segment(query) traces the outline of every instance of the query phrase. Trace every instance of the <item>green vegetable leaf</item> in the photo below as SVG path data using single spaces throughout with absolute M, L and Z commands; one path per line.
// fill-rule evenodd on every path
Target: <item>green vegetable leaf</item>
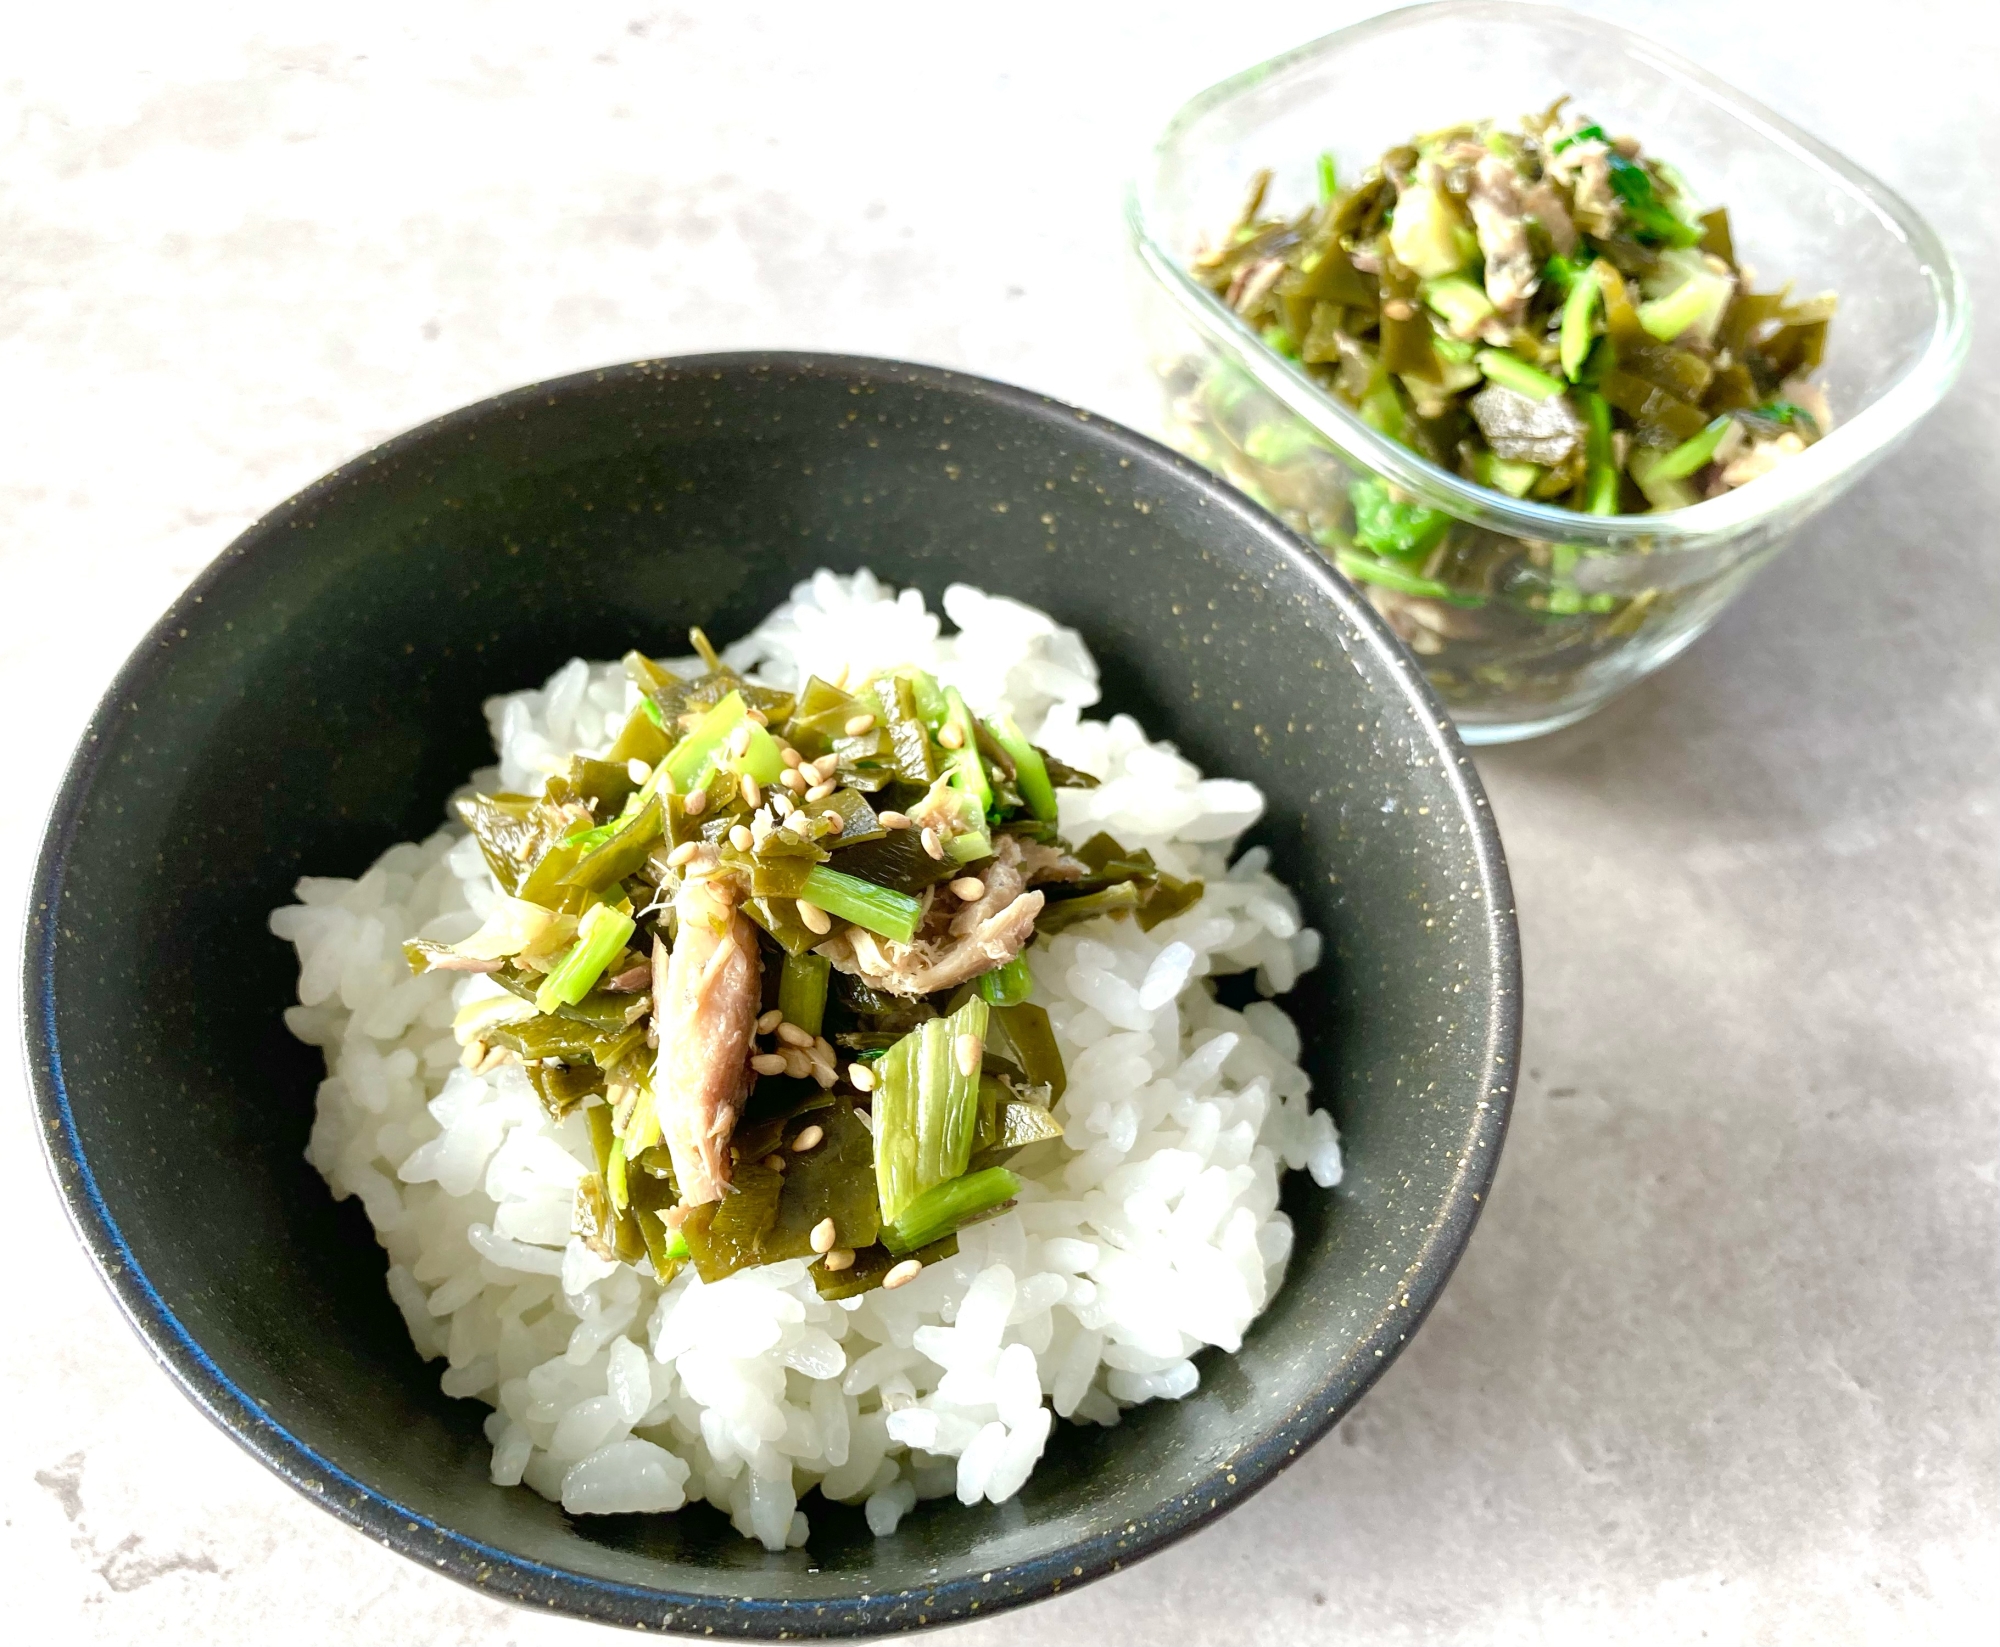
M 1452 521 L 1448 514 L 1422 505 L 1392 500 L 1387 483 L 1373 476 L 1359 478 L 1350 485 L 1349 498 L 1355 515 L 1354 539 L 1357 544 L 1378 554 L 1406 560 L 1429 554 L 1442 540 Z
M 1608 157 L 1611 186 L 1623 205 L 1626 224 L 1642 245 L 1689 247 L 1699 245 L 1705 231 L 1700 225 L 1690 224 L 1673 212 L 1660 198 L 1651 175 L 1643 166 L 1612 150 Z
M 1600 125 L 1593 123 L 1584 126 L 1560 139 L 1552 147 L 1552 153 L 1559 154 L 1584 141 L 1597 141 L 1609 147 L 1612 141 Z

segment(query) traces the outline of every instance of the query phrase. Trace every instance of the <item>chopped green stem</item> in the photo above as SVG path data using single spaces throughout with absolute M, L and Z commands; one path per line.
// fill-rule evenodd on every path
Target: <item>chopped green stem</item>
M 991 856 L 993 851 L 990 835 L 983 829 L 953 835 L 943 843 L 949 858 L 960 864 L 974 863 Z
M 1016 786 L 1036 817 L 1043 822 L 1055 823 L 1058 816 L 1056 796 L 1041 752 L 1026 738 L 1011 715 L 1003 712 L 984 722 L 988 733 L 1014 763 Z
M 1588 356 L 1593 337 L 1593 325 L 1601 294 L 1594 263 L 1587 267 L 1573 280 L 1564 303 L 1560 325 L 1560 356 L 1564 374 L 1571 382 L 1577 381 Z
M 1598 515 L 1616 515 L 1619 511 L 1619 472 L 1614 460 L 1610 408 L 1603 396 L 1594 392 L 1583 392 L 1577 397 L 1584 413 L 1587 431 L 1587 465 L 1584 500 L 1585 512 Z
M 1489 450 L 1481 449 L 1472 458 L 1473 477 L 1482 484 L 1516 498 L 1525 497 L 1547 471 L 1533 462 L 1503 459 Z
M 1633 453 L 1627 466 L 1636 484 L 1655 510 L 1669 510 L 1692 506 L 1699 498 L 1685 478 L 1659 473 L 1673 453 L 1645 450 Z
M 958 747 L 947 752 L 953 786 L 976 802 L 978 817 L 983 820 L 992 807 L 993 793 L 978 752 L 974 718 L 957 687 L 945 688 L 946 715 L 944 724 L 957 734 Z
M 608 1152 L 605 1170 L 606 1186 L 613 1208 L 622 1214 L 630 1204 L 626 1146 L 623 1139 L 614 1138 Z
M 980 976 L 977 982 L 979 995 L 996 1006 L 1011 1007 L 1026 1001 L 1033 990 L 1033 977 L 1025 954 L 1018 954 L 1002 966 Z
M 1720 317 L 1734 290 L 1733 281 L 1703 272 L 1691 276 L 1667 295 L 1641 303 L 1637 310 L 1639 322 L 1646 332 L 1663 342 L 1672 342 L 1691 330 L 1697 330 L 1706 336 Z
M 584 999 L 610 962 L 621 952 L 636 927 L 633 918 L 605 903 L 596 903 L 583 915 L 574 944 L 544 979 L 536 993 L 534 1002 L 539 1012 L 550 1013 L 565 1005 L 574 1005 Z
M 785 1020 L 816 1036 L 821 1034 L 831 965 L 827 958 L 811 952 L 786 956 L 780 975 L 778 1004 Z
M 1488 348 L 1478 352 L 1476 362 L 1487 378 L 1492 382 L 1538 401 L 1546 400 L 1563 392 L 1564 385 L 1561 381 L 1508 351 Z
M 816 864 L 806 877 L 803 895 L 822 910 L 898 942 L 907 943 L 913 939 L 922 904 L 916 897 Z
M 732 690 L 714 705 L 696 726 L 673 747 L 663 764 L 678 792 L 687 793 L 697 774 L 738 725 L 746 722 L 747 705 L 739 692 Z
M 1336 157 L 1330 152 L 1323 152 L 1318 156 L 1317 171 L 1320 200 L 1322 204 L 1330 203 L 1338 193 Z
M 1406 595 L 1444 600 L 1458 606 L 1475 607 L 1484 603 L 1479 599 L 1458 594 L 1442 583 L 1410 573 L 1391 563 L 1352 551 L 1336 549 L 1335 558 L 1340 569 L 1351 578 L 1381 586 Z
M 1424 283 L 1423 293 L 1426 303 L 1447 322 L 1459 337 L 1470 337 L 1497 312 L 1481 286 L 1463 276 L 1448 276 Z
M 933 675 L 923 670 L 912 668 L 898 672 L 911 683 L 915 712 L 933 731 L 942 727 L 948 715 L 948 698 Z
M 1020 1192 L 1020 1180 L 1006 1167 L 992 1167 L 941 1183 L 911 1199 L 900 1218 L 882 1228 L 881 1240 L 891 1252 L 902 1256 L 956 1231 L 963 1223 L 1014 1198 Z
M 1699 433 L 1669 451 L 1651 466 L 1651 477 L 1657 481 L 1679 480 L 1691 476 L 1709 462 L 1727 434 L 1734 419 L 1724 414 L 1714 419 Z
M 961 1060 L 960 1041 L 969 1035 L 983 1050 L 989 1019 L 990 1006 L 976 995 L 949 1017 L 930 1020 L 895 1044 L 876 1065 L 877 1083 L 872 1111 L 877 1188 L 882 1222 L 892 1224 L 921 1193 L 964 1173 L 978 1119 L 979 1057 L 972 1058 L 969 1071 Z

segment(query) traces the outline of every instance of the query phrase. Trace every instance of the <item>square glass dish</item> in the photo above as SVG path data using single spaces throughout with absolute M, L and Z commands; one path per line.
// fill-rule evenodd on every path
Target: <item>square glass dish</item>
M 1388 13 L 1282 54 L 1200 93 L 1173 118 L 1128 194 L 1128 232 L 1143 268 L 1147 338 L 1165 398 L 1168 439 L 1258 500 L 1335 558 L 1355 563 L 1350 483 L 1374 474 L 1411 501 L 1448 514 L 1454 556 L 1504 569 L 1479 599 L 1436 599 L 1413 577 L 1403 589 L 1366 581 L 1362 587 L 1421 661 L 1470 743 L 1505 742 L 1572 724 L 1681 652 L 1811 516 L 1841 494 L 1938 402 L 1963 364 L 1970 332 L 1962 280 L 1937 236 L 1901 199 L 1848 161 L 1682 57 L 1625 30 L 1559 8 L 1452 0 Z M 1738 259 L 1766 290 L 1784 282 L 1839 297 L 1818 382 L 1834 413 L 1830 433 L 1751 483 L 1683 508 L 1597 516 L 1488 490 L 1385 435 L 1272 348 L 1189 271 L 1200 246 L 1234 221 L 1252 176 L 1271 168 L 1270 203 L 1292 213 L 1315 199 L 1318 157 L 1329 150 L 1348 179 L 1412 134 L 1485 117 L 1508 120 L 1569 94 L 1575 106 L 1672 162 L 1707 204 L 1728 206 Z

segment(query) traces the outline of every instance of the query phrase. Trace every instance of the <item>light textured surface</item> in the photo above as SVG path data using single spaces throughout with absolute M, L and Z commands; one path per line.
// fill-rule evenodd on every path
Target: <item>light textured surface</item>
M 1482 756 L 1517 875 L 1528 963 L 1528 1047 L 1520 1107 L 1490 1213 L 1433 1321 L 1337 1435 L 1236 1516 L 1126 1576 L 959 1634 L 967 1642 L 1956 1642 L 1988 1639 L 2000 1602 L 2000 1127 L 2000 581 L 1992 546 L 2000 352 L 1984 340 L 1952 405 L 1765 577 L 1695 652 L 1595 721 L 1540 745 Z M 43 807 L 96 693 L 157 611 L 251 518 L 339 460 L 424 417 L 517 382 L 621 357 L 777 344 L 909 355 L 1016 379 L 1147 426 L 1147 386 L 1126 330 L 1117 190 L 1137 148 L 1184 94 L 1362 7 L 657 8 L 570 6 L 12 8 L 0 26 L 0 552 L 9 604 L 0 665 L 17 720 L 14 772 L 0 800 L 8 908 L 17 909 Z M 19 1640 L 581 1643 L 590 1627 L 511 1611 L 390 1557 L 289 1493 L 209 1426 L 150 1365 L 63 1230 L 13 1069 L 0 1124 L 0 1185 L 20 1232 L 0 1353 L 0 1562 Z M 1989 314 L 2000 311 L 1991 154 L 2000 33 L 1985 6 L 1835 4 L 1798 11 L 1681 0 L 1594 7 L 1666 34 L 1886 177 L 1944 228 Z

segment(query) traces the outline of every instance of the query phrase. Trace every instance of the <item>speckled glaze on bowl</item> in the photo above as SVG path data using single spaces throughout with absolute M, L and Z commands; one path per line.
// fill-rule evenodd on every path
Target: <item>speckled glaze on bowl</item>
M 1393 1359 L 1437 1296 L 1472 1229 L 1506 1127 L 1520 1027 L 1517 940 L 1501 849 L 1477 779 L 1439 704 L 1373 614 L 1280 524 L 1179 456 L 1091 415 L 1019 390 L 934 369 L 820 356 L 738 355 L 638 363 L 523 389 L 443 418 L 345 466 L 257 523 L 199 578 L 125 665 L 76 754 L 44 838 L 25 949 L 28 1049 L 50 1162 L 73 1219 L 125 1313 L 192 1400 L 289 1483 L 393 1549 L 492 1594 L 635 1628 L 746 1637 L 866 1635 L 988 1614 L 1113 1572 L 1231 1508 L 1327 1431 Z M 703 1505 L 671 1517 L 570 1517 L 530 1492 L 490 1486 L 480 1404 L 447 1399 L 408 1342 L 358 1204 L 336 1205 L 302 1158 L 320 1066 L 282 1027 L 294 961 L 263 923 L 299 873 L 357 873 L 390 842 L 428 834 L 462 774 L 489 759 L 480 700 L 541 678 L 569 656 L 675 649 L 690 623 L 733 637 L 819 566 L 873 569 L 932 598 L 960 578 L 1044 607 L 1081 631 L 1104 667 L 1105 710 L 1130 710 L 1210 772 L 1254 779 L 1271 799 L 1257 834 L 1327 940 L 1326 959 L 1293 996 L 1317 1093 L 1345 1132 L 1349 1177 L 1331 1196 L 1296 1174 L 1284 1197 L 1299 1235 L 1287 1282 L 1238 1355 L 1205 1354 L 1195 1397 L 1136 1410 L 1114 1431 L 1063 1426 L 1020 1497 L 1001 1507 L 932 1502 L 879 1542 L 856 1511 L 812 1506 L 808 1547 L 770 1555 Z

